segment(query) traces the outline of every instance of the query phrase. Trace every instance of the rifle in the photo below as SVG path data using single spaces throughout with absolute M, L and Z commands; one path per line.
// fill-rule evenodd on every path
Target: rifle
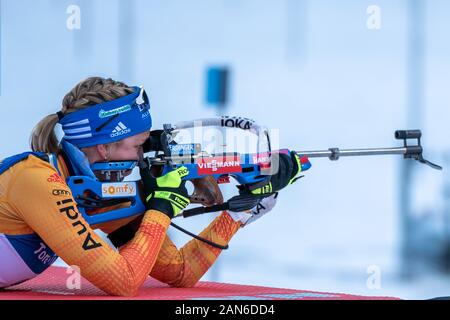
M 162 175 L 183 165 L 188 168 L 189 174 L 182 179 L 193 181 L 207 176 L 211 176 L 220 183 L 228 183 L 231 176 L 241 185 L 258 183 L 262 186 L 267 183 L 270 176 L 275 170 L 272 165 L 277 159 L 279 153 L 289 154 L 290 149 L 270 150 L 270 138 L 267 129 L 258 125 L 250 119 L 237 117 L 221 117 L 182 122 L 174 125 L 165 124 L 163 130 L 152 131 L 150 137 L 144 145 L 144 152 L 155 151 L 155 156 L 145 158 L 149 166 L 163 166 Z M 181 130 L 190 129 L 196 127 L 212 127 L 233 128 L 250 131 L 262 138 L 267 139 L 268 150 L 261 152 L 240 154 L 236 152 L 215 154 L 209 154 L 204 152 L 200 143 L 187 143 L 177 144 L 174 137 Z M 308 158 L 328 158 L 332 161 L 337 161 L 340 157 L 361 156 L 396 155 L 403 155 L 403 159 L 412 159 L 441 171 L 442 167 L 424 159 L 421 141 L 422 134 L 420 130 L 397 130 L 394 135 L 396 140 L 403 140 L 403 147 L 354 149 L 348 149 L 330 148 L 326 150 L 304 151 L 295 151 L 300 159 L 302 173 L 312 167 Z M 237 212 L 248 210 L 254 207 L 265 196 L 259 196 L 248 193 L 242 193 L 231 198 L 224 203 L 210 206 L 184 210 L 182 216 L 189 217 L 200 214 L 224 210 L 229 210 Z

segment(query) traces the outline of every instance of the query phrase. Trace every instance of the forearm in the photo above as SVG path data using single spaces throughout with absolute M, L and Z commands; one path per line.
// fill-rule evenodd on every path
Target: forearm
M 175 246 L 171 241 L 167 238 L 163 245 L 159 254 L 158 259 L 151 272 L 151 276 L 163 282 L 176 287 L 190 287 L 196 284 L 199 280 L 210 268 L 222 251 L 221 249 L 213 247 L 199 240 L 195 239 L 191 240 L 179 250 Z M 206 239 L 219 244 L 224 245 L 228 244 L 231 239 L 240 227 L 240 223 L 235 221 L 224 211 L 220 216 L 215 219 L 207 228 L 200 233 L 200 236 Z

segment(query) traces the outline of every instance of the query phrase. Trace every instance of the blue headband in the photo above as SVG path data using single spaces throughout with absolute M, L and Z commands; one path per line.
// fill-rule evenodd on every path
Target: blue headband
M 102 144 L 112 143 L 143 132 L 150 131 L 152 123 L 148 98 L 143 88 L 137 87 L 133 87 L 134 92 L 126 96 L 107 102 L 87 107 L 78 111 L 67 114 L 60 118 L 59 122 L 62 126 L 64 134 L 64 139 L 79 148 L 87 147 Z

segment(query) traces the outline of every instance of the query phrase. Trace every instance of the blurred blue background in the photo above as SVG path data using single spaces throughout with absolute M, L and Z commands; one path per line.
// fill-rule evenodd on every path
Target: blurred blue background
M 63 96 L 79 81 L 89 76 L 109 77 L 130 84 L 143 84 L 150 95 L 154 128 L 161 128 L 161 124 L 225 114 L 251 118 L 280 132 L 280 147 L 302 150 L 399 146 L 393 135 L 396 129 L 422 129 L 426 157 L 444 166 L 444 171 L 439 172 L 397 156 L 346 158 L 334 163 L 324 159 L 312 159 L 313 166 L 299 183 L 283 191 L 273 212 L 238 232 L 218 261 L 202 280 L 335 292 L 407 298 L 428 298 L 450 294 L 450 176 L 445 169 L 450 163 L 449 101 L 450 53 L 450 2 L 445 0 L 345 1 L 319 0 L 194 0 L 190 1 L 116 0 L 1 0 L 1 77 L 0 108 L 1 158 L 27 149 L 30 130 L 44 116 L 59 110 Z M 224 65 L 230 72 L 229 102 L 219 110 L 207 103 L 205 88 L 207 68 Z M 193 231 L 201 231 L 213 217 L 205 216 L 184 221 L 180 224 Z M 175 230 L 170 233 L 180 246 L 189 239 Z

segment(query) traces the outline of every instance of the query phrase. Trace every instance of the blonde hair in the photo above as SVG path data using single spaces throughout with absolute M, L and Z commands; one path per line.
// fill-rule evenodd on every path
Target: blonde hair
M 66 94 L 62 102 L 62 107 L 60 111 L 63 115 L 97 104 L 107 101 L 113 100 L 129 94 L 133 92 L 132 88 L 121 82 L 115 81 L 109 78 L 94 77 L 90 77 L 78 83 L 70 92 Z M 48 153 L 57 153 L 59 150 L 58 141 L 54 131 L 55 127 L 58 122 L 58 115 L 56 113 L 45 116 L 33 129 L 30 138 L 30 143 L 32 151 L 38 151 Z

